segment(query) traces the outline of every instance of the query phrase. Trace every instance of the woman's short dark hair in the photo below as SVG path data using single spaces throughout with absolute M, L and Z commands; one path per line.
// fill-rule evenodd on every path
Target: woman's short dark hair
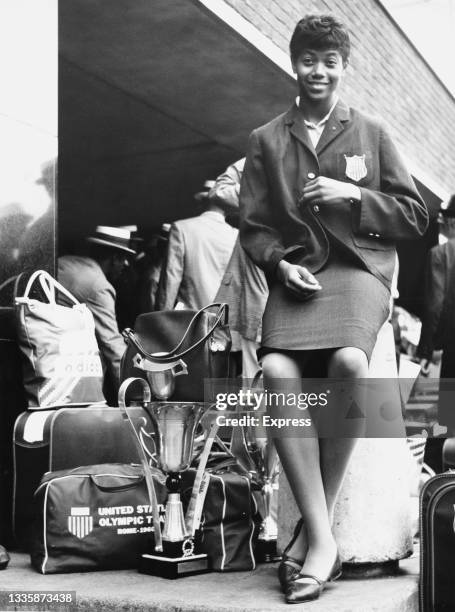
M 307 15 L 298 22 L 295 29 L 290 42 L 290 49 L 291 59 L 294 61 L 304 49 L 314 49 L 319 50 L 330 49 L 334 49 L 338 50 L 342 57 L 344 63 L 347 63 L 350 53 L 350 41 L 349 34 L 346 27 L 331 15 L 319 15 Z

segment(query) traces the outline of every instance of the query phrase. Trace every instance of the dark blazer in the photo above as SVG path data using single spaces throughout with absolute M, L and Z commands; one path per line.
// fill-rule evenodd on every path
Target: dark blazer
M 445 383 L 444 379 L 454 379 L 455 373 L 455 240 L 451 239 L 444 244 L 433 247 L 429 252 L 425 288 L 424 314 L 423 312 L 421 335 L 417 355 L 431 360 L 433 349 L 442 349 L 442 353 L 438 407 L 438 420 L 440 425 L 447 425 L 453 430 L 455 426 L 454 394 L 455 388 L 452 380 Z
M 425 232 L 428 222 L 428 214 L 412 180 L 389 137 L 380 123 L 347 106 L 339 100 L 326 125 L 315 151 L 300 111 L 296 105 L 267 124 L 253 131 L 250 137 L 246 162 L 240 192 L 240 241 L 252 260 L 265 271 L 269 283 L 275 282 L 275 267 L 282 258 L 303 265 L 314 273 L 321 269 L 329 255 L 328 235 L 332 235 L 346 245 L 365 265 L 367 269 L 390 289 L 395 263 L 395 241 L 416 238 Z M 320 203 L 302 204 L 300 198 L 305 182 L 319 175 L 359 185 L 362 202 L 351 201 L 343 204 L 329 205 Z
M 442 378 L 455 378 L 455 239 L 451 239 L 445 243 L 432 248 L 429 253 L 426 272 L 424 310 L 422 320 L 422 326 L 419 346 L 417 351 L 419 356 L 430 359 L 434 349 L 443 349 L 441 373 Z

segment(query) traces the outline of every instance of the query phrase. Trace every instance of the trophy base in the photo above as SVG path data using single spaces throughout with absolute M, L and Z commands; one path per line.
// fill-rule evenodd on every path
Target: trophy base
M 210 568 L 208 556 L 205 554 L 197 554 L 184 557 L 179 557 L 175 558 L 162 556 L 157 554 L 143 554 L 141 560 L 138 572 L 170 579 L 174 579 L 209 572 Z
M 280 560 L 281 556 L 277 552 L 277 543 L 276 539 L 268 540 L 263 540 L 259 539 L 256 543 L 254 553 L 255 559 L 257 563 L 271 563 Z

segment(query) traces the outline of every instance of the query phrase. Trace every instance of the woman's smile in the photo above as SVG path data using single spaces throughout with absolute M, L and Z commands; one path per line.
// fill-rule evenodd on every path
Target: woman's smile
M 299 85 L 300 95 L 306 102 L 320 102 L 325 99 L 329 105 L 333 99 L 341 79 L 344 74 L 345 68 L 343 60 L 339 51 L 332 49 L 321 50 L 311 49 L 304 49 L 293 62 L 293 69 Z

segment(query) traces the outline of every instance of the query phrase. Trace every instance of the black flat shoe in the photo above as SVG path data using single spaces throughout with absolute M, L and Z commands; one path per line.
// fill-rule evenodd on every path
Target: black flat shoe
M 10 557 L 8 553 L 4 547 L 0 545 L 0 570 L 5 570 L 10 560 Z
M 290 582 L 299 576 L 304 560 L 300 561 L 288 555 L 287 553 L 292 547 L 295 541 L 299 535 L 303 525 L 303 521 L 301 518 L 297 523 L 291 540 L 284 550 L 282 556 L 278 569 L 278 578 L 283 592 L 286 592 Z
M 301 574 L 296 578 L 290 582 L 286 591 L 286 602 L 290 604 L 295 604 L 318 599 L 326 586 L 327 582 L 335 580 L 341 576 L 342 570 L 341 562 L 338 553 L 327 579 L 323 580 L 312 575 L 306 574 Z M 314 582 L 308 582 L 304 579 L 310 579 Z
M 286 592 L 291 581 L 299 577 L 300 573 L 303 563 L 287 555 L 283 555 L 281 561 L 278 567 L 278 577 L 281 587 L 282 592 L 285 593 Z

